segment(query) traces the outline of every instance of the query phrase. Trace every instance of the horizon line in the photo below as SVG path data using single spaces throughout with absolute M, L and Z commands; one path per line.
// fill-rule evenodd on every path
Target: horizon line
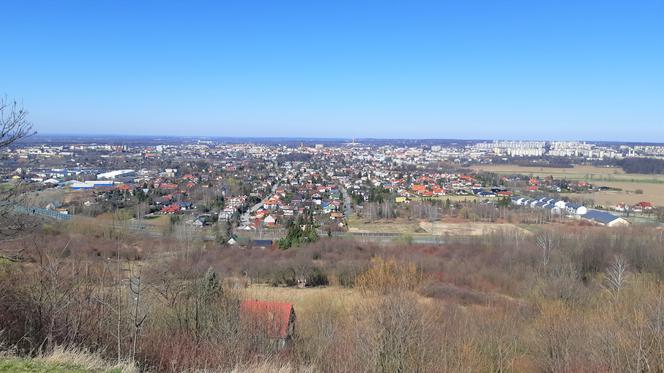
M 60 133 L 38 132 L 33 135 L 20 140 L 22 142 L 27 141 L 31 138 L 40 137 L 91 137 L 89 138 L 105 137 L 118 138 L 116 137 L 135 138 L 148 138 L 157 139 L 161 138 L 178 139 L 231 139 L 256 140 L 315 141 L 360 141 L 451 141 L 474 142 L 513 141 L 525 142 L 529 141 L 546 142 L 578 142 L 601 143 L 630 144 L 664 144 L 664 142 L 650 141 L 631 141 L 609 140 L 566 139 L 504 138 L 438 138 L 434 137 L 428 138 L 412 137 L 414 138 L 400 137 L 331 137 L 293 136 L 264 136 L 220 135 L 170 135 L 138 134 L 120 134 L 106 133 L 102 134 L 84 133 Z

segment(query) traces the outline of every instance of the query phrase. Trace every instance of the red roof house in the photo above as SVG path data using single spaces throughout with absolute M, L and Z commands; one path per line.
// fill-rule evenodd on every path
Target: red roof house
M 653 205 L 651 202 L 640 202 L 636 205 L 639 207 L 644 210 L 652 210 L 654 206 Z
M 158 188 L 162 189 L 171 190 L 176 189 L 178 186 L 176 184 L 170 183 L 162 183 L 160 184 L 159 184 Z
M 426 190 L 426 186 L 425 185 L 415 184 L 412 186 L 412 190 L 416 192 L 422 192 Z
M 252 300 L 246 300 L 241 302 L 240 307 L 240 319 L 242 326 L 247 332 L 262 335 L 277 342 L 279 348 L 284 348 L 287 344 L 291 342 L 294 331 L 295 316 L 295 312 L 292 304 L 279 302 Z
M 163 213 L 169 214 L 173 214 L 179 212 L 181 209 L 180 205 L 178 203 L 174 203 L 164 207 L 160 210 Z

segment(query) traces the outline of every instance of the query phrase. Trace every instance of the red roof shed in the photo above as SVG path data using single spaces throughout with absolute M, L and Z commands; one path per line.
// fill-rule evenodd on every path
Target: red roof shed
M 243 323 L 266 334 L 270 338 L 285 340 L 291 338 L 294 331 L 295 313 L 292 304 L 279 302 L 252 300 L 246 300 L 241 302 L 240 309 L 240 316 Z

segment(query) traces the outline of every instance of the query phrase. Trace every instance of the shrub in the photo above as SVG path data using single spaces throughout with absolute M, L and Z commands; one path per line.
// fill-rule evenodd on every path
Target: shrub
M 392 258 L 385 260 L 379 257 L 377 257 L 371 260 L 371 264 L 368 270 L 357 277 L 355 283 L 356 287 L 364 291 L 372 291 L 380 293 L 389 293 L 395 291 L 410 290 L 414 290 L 421 281 L 421 273 L 413 263 L 399 263 L 396 259 Z
M 317 286 L 324 286 L 329 284 L 328 277 L 320 268 L 314 267 L 307 273 L 306 280 L 306 286 L 316 287 Z

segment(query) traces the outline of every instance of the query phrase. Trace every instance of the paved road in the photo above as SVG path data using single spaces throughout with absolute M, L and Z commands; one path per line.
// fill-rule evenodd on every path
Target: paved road
M 352 214 L 351 199 L 347 192 L 346 188 L 342 185 L 340 183 L 340 190 L 342 194 L 344 202 L 344 215 L 346 220 L 348 220 Z
M 276 183 L 272 188 L 270 194 L 269 194 L 258 203 L 248 209 L 245 213 L 241 215 L 240 220 L 240 226 L 248 225 L 250 215 L 254 213 L 260 208 L 263 206 L 266 201 L 267 201 L 280 185 L 280 183 Z

